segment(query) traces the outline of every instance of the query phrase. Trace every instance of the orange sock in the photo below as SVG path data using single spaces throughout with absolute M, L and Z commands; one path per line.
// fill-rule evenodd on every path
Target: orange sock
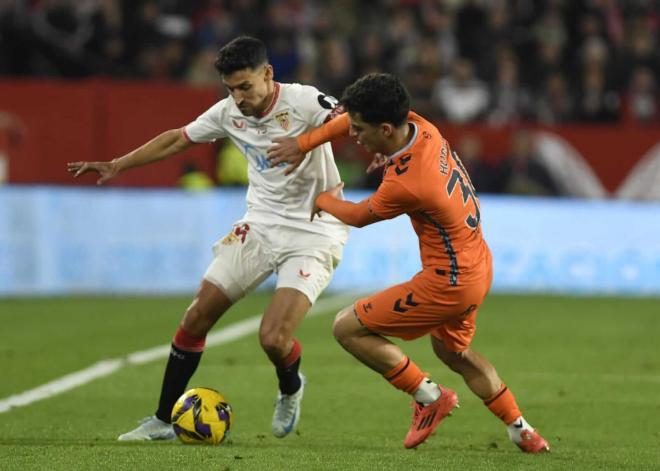
M 509 425 L 515 421 L 518 417 L 523 416 L 517 405 L 515 398 L 509 389 L 503 383 L 499 389 L 493 396 L 483 401 L 490 411 L 507 425 Z
M 394 368 L 383 375 L 386 380 L 391 383 L 394 387 L 410 394 L 413 394 L 426 376 L 419 368 L 419 367 L 406 356 L 405 355 L 401 362 Z

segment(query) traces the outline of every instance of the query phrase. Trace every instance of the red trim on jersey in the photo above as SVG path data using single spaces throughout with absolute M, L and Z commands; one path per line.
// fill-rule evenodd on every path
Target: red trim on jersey
M 184 126 L 182 129 L 181 127 L 182 134 L 187 141 L 191 143 L 195 143 L 194 142 L 189 136 Z
M 280 85 L 278 82 L 274 82 L 274 91 L 272 99 L 269 105 L 258 117 L 258 118 L 262 118 L 266 116 L 274 107 L 279 97 L 280 89 Z

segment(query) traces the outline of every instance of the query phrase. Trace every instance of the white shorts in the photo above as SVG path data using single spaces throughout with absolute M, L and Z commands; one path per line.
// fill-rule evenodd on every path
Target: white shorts
M 273 272 L 277 274 L 276 288 L 294 288 L 306 295 L 312 305 L 329 283 L 335 268 L 341 259 L 343 247 L 342 243 L 326 236 L 279 225 L 266 226 L 262 223 L 248 223 L 241 221 L 235 224 L 231 232 L 213 245 L 214 258 L 204 274 L 204 278 L 218 287 L 234 302 L 251 292 Z

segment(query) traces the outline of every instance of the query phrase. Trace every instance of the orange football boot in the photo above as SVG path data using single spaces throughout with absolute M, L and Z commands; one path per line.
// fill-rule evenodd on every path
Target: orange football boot
M 528 430 L 523 430 L 520 435 L 521 435 L 522 441 L 516 445 L 524 452 L 529 453 L 538 453 L 550 451 L 549 443 L 535 430 L 534 431 Z
M 454 408 L 458 406 L 458 399 L 456 393 L 452 390 L 443 388 L 438 386 L 441 391 L 441 396 L 434 402 L 427 406 L 423 406 L 416 402 L 413 403 L 413 415 L 412 424 L 404 440 L 404 444 L 405 448 L 414 448 L 426 440 L 431 433 L 435 430 L 442 420 L 449 415 Z

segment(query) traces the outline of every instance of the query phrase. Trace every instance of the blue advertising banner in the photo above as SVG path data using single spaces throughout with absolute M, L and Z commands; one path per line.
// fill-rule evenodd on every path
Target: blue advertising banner
M 0 296 L 96 293 L 138 293 L 151 294 L 190 293 L 195 289 L 212 256 L 211 245 L 230 231 L 233 222 L 241 218 L 245 210 L 244 189 L 225 189 L 192 194 L 178 190 L 133 190 L 100 188 L 2 187 L 0 191 Z M 483 231 L 494 256 L 494 292 L 539 293 L 660 295 L 660 204 L 632 202 L 481 196 Z M 420 269 L 417 240 L 406 216 L 358 229 L 353 228 L 330 289 L 343 290 L 376 291 L 409 278 Z M 346 198 L 357 201 L 369 193 L 348 191 Z

